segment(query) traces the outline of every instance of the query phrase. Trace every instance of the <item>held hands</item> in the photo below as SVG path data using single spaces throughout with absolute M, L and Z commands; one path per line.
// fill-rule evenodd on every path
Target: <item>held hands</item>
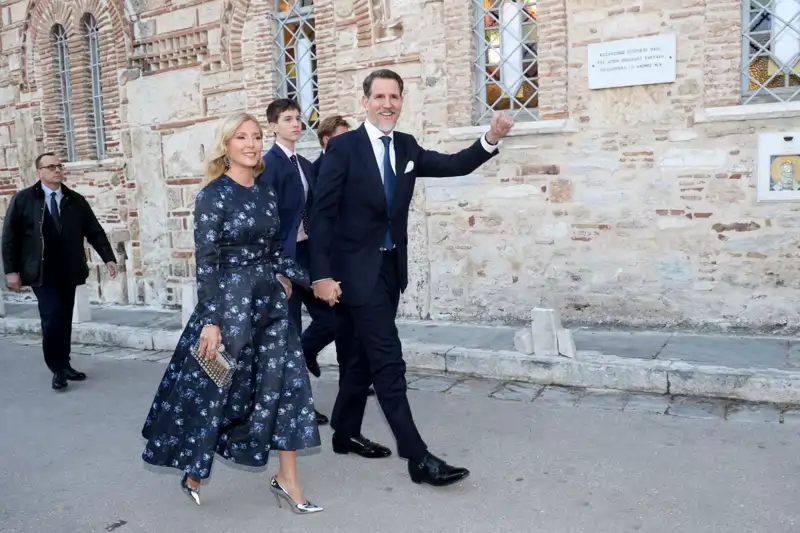
M 21 291 L 21 285 L 22 287 L 20 275 L 17 273 L 11 273 L 6 275 L 7 280 L 7 284 L 10 290 L 17 292 Z
M 315 296 L 329 304 L 330 306 L 334 306 L 339 301 L 339 297 L 342 293 L 340 286 L 340 282 L 335 281 L 331 279 L 315 281 L 312 286 Z
M 206 325 L 202 330 L 200 335 L 199 350 L 199 355 L 207 359 L 212 359 L 216 357 L 218 349 L 222 342 L 221 332 L 218 326 L 214 325 Z
M 282 275 L 278 274 L 277 279 L 281 284 L 286 292 L 287 298 L 290 298 L 292 294 L 292 284 L 289 279 Z
M 111 279 L 115 279 L 118 273 L 118 268 L 116 263 L 114 262 L 108 262 L 106 264 L 110 280 Z
M 501 111 L 495 111 L 492 116 L 490 128 L 486 135 L 488 143 L 495 144 L 500 140 L 509 134 L 514 124 L 514 120 L 505 113 Z

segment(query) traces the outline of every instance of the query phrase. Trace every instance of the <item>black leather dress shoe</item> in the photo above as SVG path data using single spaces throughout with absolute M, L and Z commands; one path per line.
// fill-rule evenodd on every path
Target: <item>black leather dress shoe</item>
M 65 371 L 58 371 L 53 374 L 52 385 L 53 390 L 62 390 L 68 387 L 67 377 Z
M 69 366 L 64 372 L 66 379 L 74 381 L 84 381 L 87 377 L 85 373 L 77 371 Z
M 315 410 L 316 420 L 317 424 L 320 425 L 325 425 L 329 423 L 329 420 L 327 416 Z
M 391 451 L 386 447 L 367 439 L 362 435 L 355 437 L 346 438 L 334 433 L 332 440 L 333 447 L 333 451 L 338 454 L 343 454 L 354 453 L 365 458 L 385 458 L 391 456 Z
M 307 359 L 307 368 L 309 372 L 316 377 L 319 378 L 321 374 L 321 369 L 315 357 L 312 361 Z
M 408 468 L 411 479 L 414 483 L 426 483 L 436 486 L 446 486 L 457 482 L 469 476 L 469 470 L 449 465 L 442 460 L 429 453 L 420 463 L 414 464 L 409 460 Z

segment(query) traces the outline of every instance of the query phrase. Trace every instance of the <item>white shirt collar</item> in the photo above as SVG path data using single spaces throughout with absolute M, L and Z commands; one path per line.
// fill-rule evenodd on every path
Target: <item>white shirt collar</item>
M 42 187 L 45 193 L 45 196 L 49 198 L 52 194 L 56 195 L 57 198 L 61 196 L 62 192 L 62 189 L 60 185 L 56 190 L 53 190 L 48 187 L 44 185 L 42 185 Z
M 287 157 L 292 157 L 290 156 L 295 155 L 295 152 L 294 152 L 285 146 L 277 140 L 276 140 L 275 144 L 280 147 Z
M 367 120 L 364 122 L 365 128 L 371 142 L 379 141 L 381 137 L 385 136 L 389 136 L 393 142 L 393 131 L 387 134 L 378 129 L 377 127 Z

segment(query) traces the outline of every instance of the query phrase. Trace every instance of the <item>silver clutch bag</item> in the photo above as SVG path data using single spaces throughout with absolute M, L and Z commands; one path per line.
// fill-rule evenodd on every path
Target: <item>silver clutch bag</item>
M 199 349 L 200 343 L 199 340 L 192 346 L 191 354 L 198 362 L 201 367 L 208 376 L 218 387 L 223 388 L 227 386 L 231 383 L 234 370 L 234 366 L 230 358 L 226 353 L 224 345 L 219 345 L 216 356 L 210 359 L 200 356 Z

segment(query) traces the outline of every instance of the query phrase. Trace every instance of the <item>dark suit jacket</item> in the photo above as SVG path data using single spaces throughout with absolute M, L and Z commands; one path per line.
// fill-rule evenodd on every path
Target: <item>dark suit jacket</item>
M 330 278 L 341 282 L 342 295 L 339 301 L 348 305 L 362 305 L 369 299 L 378 277 L 382 260 L 382 247 L 387 228 L 391 228 L 391 233 L 398 255 L 398 275 L 401 292 L 408 285 L 407 258 L 407 227 L 408 213 L 417 177 L 447 177 L 468 175 L 499 152 L 488 153 L 479 141 L 455 154 L 444 154 L 421 148 L 411 135 L 394 131 L 396 187 L 390 212 L 388 208 L 380 173 L 366 129 L 362 126 L 332 138 L 327 145 L 316 186 L 314 204 L 310 214 L 311 281 Z M 408 162 L 413 162 L 413 170 L 405 173 Z
M 284 251 L 284 255 L 291 258 L 296 258 L 296 247 L 298 231 L 304 206 L 304 191 L 301 179 L 295 167 L 281 147 L 276 144 L 264 156 L 265 168 L 259 179 L 270 183 L 276 192 L 279 218 L 280 222 L 280 238 Z M 312 203 L 312 194 L 316 175 L 310 162 L 298 154 L 298 161 L 309 184 L 309 193 L 306 201 L 309 209 Z
M 43 282 L 43 268 L 44 248 L 43 228 L 45 204 L 45 194 L 41 181 L 16 193 L 10 201 L 3 226 L 2 239 L 2 259 L 5 273 L 19 273 L 23 285 L 33 287 L 41 286 Z M 89 273 L 84 246 L 85 238 L 106 263 L 117 261 L 106 234 L 85 197 L 62 184 L 61 218 L 62 228 L 60 235 L 62 257 L 59 267 L 66 282 L 76 285 L 84 285 Z
M 324 156 L 324 152 L 320 152 L 320 154 L 317 158 L 312 164 L 312 168 L 314 173 L 315 179 L 319 176 L 322 161 Z

